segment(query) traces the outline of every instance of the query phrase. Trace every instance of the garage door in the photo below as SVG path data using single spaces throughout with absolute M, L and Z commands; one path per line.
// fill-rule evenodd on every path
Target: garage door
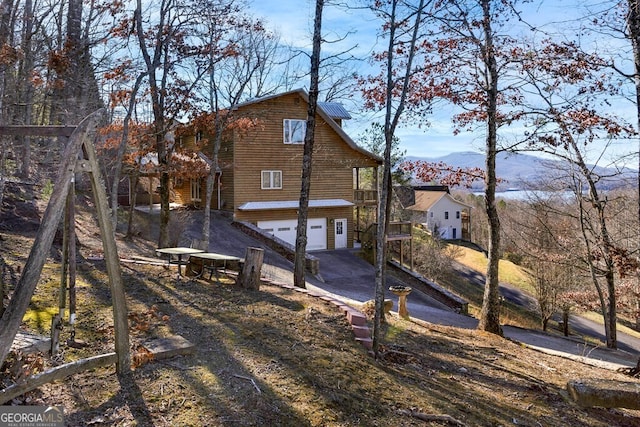
M 258 221 L 257 226 L 290 244 L 295 246 L 297 220 L 276 220 L 272 221 Z M 320 250 L 327 249 L 326 218 L 309 218 L 307 226 L 307 251 Z

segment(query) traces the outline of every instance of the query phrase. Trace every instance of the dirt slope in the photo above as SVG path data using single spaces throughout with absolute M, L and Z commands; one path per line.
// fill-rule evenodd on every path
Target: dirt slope
M 385 330 L 383 358 L 375 360 L 356 342 L 341 310 L 318 299 L 267 283 L 258 292 L 236 288 L 229 277 L 221 284 L 192 280 L 177 281 L 175 270 L 153 265 L 122 264 L 129 308 L 132 349 L 149 338 L 181 335 L 198 346 L 195 354 L 164 361 L 144 360 L 133 372 L 132 381 L 119 382 L 112 368 L 83 373 L 62 382 L 49 384 L 16 400 L 12 404 L 63 405 L 68 425 L 155 426 L 401 426 L 422 425 L 511 426 L 640 426 L 640 411 L 579 408 L 569 401 L 565 390 L 567 380 L 584 377 L 637 381 L 622 374 L 539 353 L 493 335 L 390 318 Z M 111 351 L 113 338 L 108 286 L 103 263 L 89 258 L 100 253 L 99 233 L 90 214 L 79 214 L 80 241 L 78 338 L 88 342 L 87 349 L 65 348 L 57 363 Z M 2 230 L 0 236 L 0 252 L 7 267 L 4 277 L 11 283 L 18 277 L 34 234 L 17 230 Z M 44 317 L 47 307 L 56 307 L 59 264 L 53 256 L 34 295 L 33 312 Z M 2 381 L 7 385 L 19 376 L 42 369 L 55 363 L 43 355 L 29 358 L 19 370 L 4 366 Z M 152 253 L 153 242 L 139 237 L 133 241 L 119 241 L 122 257 Z M 47 322 L 34 315 L 24 326 L 29 329 L 46 333 Z M 71 331 L 65 329 L 63 341 Z

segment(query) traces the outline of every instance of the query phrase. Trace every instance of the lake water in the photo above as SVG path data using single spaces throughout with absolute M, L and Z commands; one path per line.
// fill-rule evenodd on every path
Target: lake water
M 570 191 L 555 192 L 551 191 L 529 190 L 511 190 L 505 191 L 496 192 L 496 199 L 513 200 L 526 200 L 530 199 L 539 198 L 546 199 L 555 196 L 565 198 L 573 197 L 574 193 Z M 479 191 L 472 193 L 477 196 L 484 196 L 484 191 Z

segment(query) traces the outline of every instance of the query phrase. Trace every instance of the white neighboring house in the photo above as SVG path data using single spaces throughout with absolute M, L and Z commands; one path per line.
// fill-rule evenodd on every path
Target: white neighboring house
M 436 186 L 432 188 L 426 187 L 415 187 L 413 190 L 412 204 L 404 208 L 411 211 L 413 221 L 417 223 L 421 223 L 435 235 L 447 240 L 454 240 L 459 239 L 466 240 L 470 240 L 470 212 L 472 207 L 453 198 L 446 187 Z

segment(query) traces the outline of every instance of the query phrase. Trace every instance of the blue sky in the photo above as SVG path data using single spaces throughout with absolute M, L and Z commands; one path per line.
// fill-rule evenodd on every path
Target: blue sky
M 338 39 L 348 33 L 347 40 L 339 44 L 323 45 L 323 50 L 343 51 L 356 45 L 355 54 L 363 58 L 368 58 L 373 50 L 379 50 L 383 48 L 378 42 L 376 34 L 380 23 L 366 10 L 348 11 L 326 5 L 323 18 L 323 34 L 328 38 Z M 307 0 L 258 1 L 253 3 L 251 8 L 257 17 L 265 17 L 269 28 L 275 29 L 281 36 L 283 43 L 310 50 L 315 8 L 315 2 Z M 481 142 L 476 140 L 470 135 L 453 136 L 449 117 L 445 113 L 442 118 L 433 121 L 431 127 L 424 129 L 404 125 L 398 130 L 397 135 L 408 155 L 430 157 L 437 157 L 460 151 L 479 151 Z M 383 121 L 370 114 L 360 114 L 356 111 L 349 111 L 354 118 L 344 123 L 345 129 L 354 140 L 374 121 Z
M 481 152 L 484 145 L 482 135 L 463 132 L 454 137 L 451 123 L 452 109 L 443 104 L 437 106 L 429 119 L 431 126 L 426 128 L 419 128 L 406 123 L 398 129 L 397 135 L 400 139 L 402 148 L 406 150 L 408 155 L 423 157 L 439 157 L 453 152 L 474 151 Z M 326 4 L 323 17 L 323 36 L 328 39 L 337 39 L 346 35 L 346 40 L 340 43 L 325 43 L 322 48 L 325 53 L 329 51 L 341 51 L 356 45 L 355 54 L 365 59 L 373 51 L 378 51 L 384 48 L 376 36 L 379 24 L 367 10 L 357 10 L 349 11 Z M 283 42 L 298 48 L 310 50 L 315 4 L 313 0 L 253 0 L 250 7 L 253 14 L 266 20 L 268 27 L 277 31 L 280 35 Z M 526 12 L 536 26 L 548 22 L 547 16 L 552 16 L 556 19 L 566 19 L 577 10 L 575 0 L 559 1 L 547 1 L 541 0 L 535 4 L 528 5 Z M 344 123 L 345 129 L 354 140 L 364 131 L 373 120 L 383 121 L 349 108 L 354 119 Z M 637 149 L 637 142 L 616 143 L 616 154 Z

